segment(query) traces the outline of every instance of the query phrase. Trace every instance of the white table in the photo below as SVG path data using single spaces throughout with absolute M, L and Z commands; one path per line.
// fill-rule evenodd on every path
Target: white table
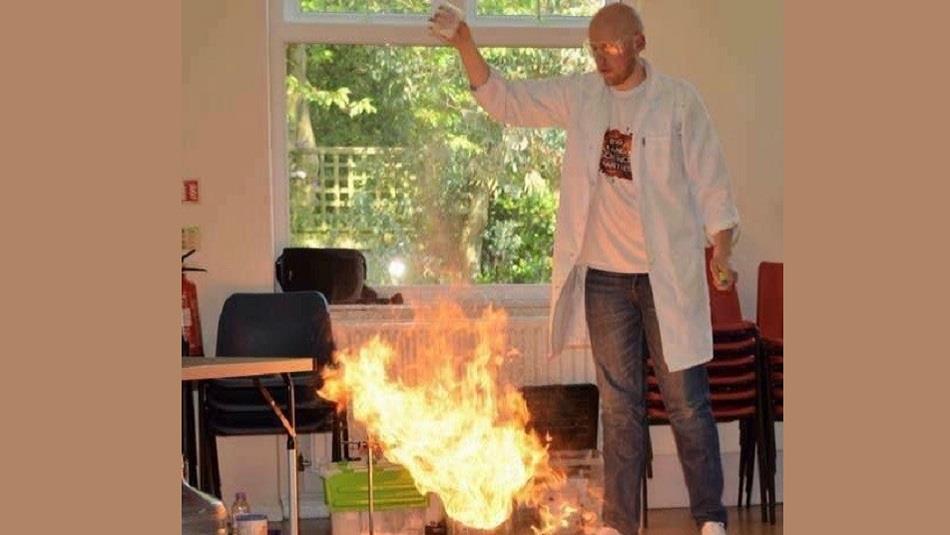
M 292 385 L 289 374 L 295 372 L 308 372 L 313 370 L 313 358 L 263 357 L 182 357 L 181 381 L 193 381 L 245 377 L 255 377 L 278 374 L 285 375 L 290 389 L 289 402 L 289 410 L 292 416 L 295 410 L 294 398 L 292 394 Z M 299 516 L 296 441 L 296 430 L 292 419 L 288 421 L 272 399 L 267 391 L 257 384 L 262 394 L 288 431 L 288 466 L 290 490 L 290 535 L 299 535 Z

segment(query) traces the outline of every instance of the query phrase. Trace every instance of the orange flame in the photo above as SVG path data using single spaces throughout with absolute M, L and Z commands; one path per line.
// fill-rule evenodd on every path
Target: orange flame
M 564 483 L 565 477 L 550 466 L 547 448 L 535 433 L 525 430 L 530 417 L 524 398 L 517 389 L 498 380 L 499 371 L 506 358 L 506 312 L 489 308 L 478 318 L 467 318 L 459 305 L 443 304 L 429 311 L 418 311 L 414 324 L 424 331 L 418 354 L 413 356 L 415 377 L 412 382 L 394 375 L 391 369 L 395 353 L 392 347 L 377 336 L 355 351 L 344 351 L 337 354 L 338 368 L 324 370 L 324 385 L 318 394 L 327 399 L 350 405 L 354 419 L 362 422 L 387 459 L 408 469 L 420 492 L 438 494 L 449 517 L 471 528 L 487 530 L 499 526 L 511 516 L 516 503 L 538 508 L 542 526 L 533 529 L 538 533 L 551 533 L 567 524 L 567 519 L 578 510 L 572 505 L 541 503 Z M 458 354 L 457 347 L 472 347 L 472 354 Z

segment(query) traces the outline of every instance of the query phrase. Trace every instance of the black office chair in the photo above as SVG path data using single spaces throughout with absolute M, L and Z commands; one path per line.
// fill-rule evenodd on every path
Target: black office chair
M 288 293 L 233 294 L 226 301 L 219 319 L 216 350 L 217 358 L 238 357 L 290 357 L 313 358 L 314 373 L 291 373 L 295 409 L 294 414 L 289 414 L 289 386 L 282 377 L 266 377 L 258 379 L 287 418 L 294 423 L 298 434 L 332 432 L 332 461 L 342 460 L 342 445 L 346 432 L 346 415 L 337 415 L 336 404 L 318 397 L 315 392 L 322 386 L 321 370 L 331 362 L 334 347 L 327 301 L 320 292 L 294 292 Z M 201 464 L 209 469 L 210 492 L 220 498 L 221 494 L 216 442 L 218 436 L 287 434 L 285 427 L 265 399 L 252 378 L 209 380 L 204 390 L 205 445 L 209 461 Z

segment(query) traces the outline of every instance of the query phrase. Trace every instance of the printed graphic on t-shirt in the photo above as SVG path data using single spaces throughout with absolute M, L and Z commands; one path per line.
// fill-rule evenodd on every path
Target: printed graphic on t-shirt
M 605 175 L 627 180 L 633 180 L 630 162 L 631 151 L 633 146 L 633 136 L 629 133 L 623 133 L 616 129 L 609 129 L 605 132 L 599 169 Z

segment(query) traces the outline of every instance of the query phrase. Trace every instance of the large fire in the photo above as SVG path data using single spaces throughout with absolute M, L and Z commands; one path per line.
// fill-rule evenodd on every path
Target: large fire
M 421 493 L 437 493 L 449 517 L 469 527 L 484 530 L 496 528 L 512 515 L 515 503 L 537 508 L 542 522 L 534 531 L 548 534 L 565 525 L 576 510 L 571 504 L 551 502 L 551 491 L 563 486 L 565 477 L 551 467 L 546 446 L 536 434 L 526 430 L 530 416 L 523 397 L 516 388 L 499 380 L 499 371 L 506 359 L 515 356 L 507 347 L 506 333 L 507 313 L 489 308 L 480 317 L 468 319 L 458 305 L 443 304 L 428 311 L 418 311 L 414 324 L 423 331 L 425 343 L 416 349 L 411 382 L 396 376 L 391 367 L 396 354 L 392 346 L 377 337 L 358 349 L 341 351 L 337 356 L 339 367 L 324 371 L 324 387 L 318 392 L 322 397 L 350 406 L 354 418 L 363 424 L 386 458 L 408 469 Z M 456 351 L 465 346 L 469 351 Z

